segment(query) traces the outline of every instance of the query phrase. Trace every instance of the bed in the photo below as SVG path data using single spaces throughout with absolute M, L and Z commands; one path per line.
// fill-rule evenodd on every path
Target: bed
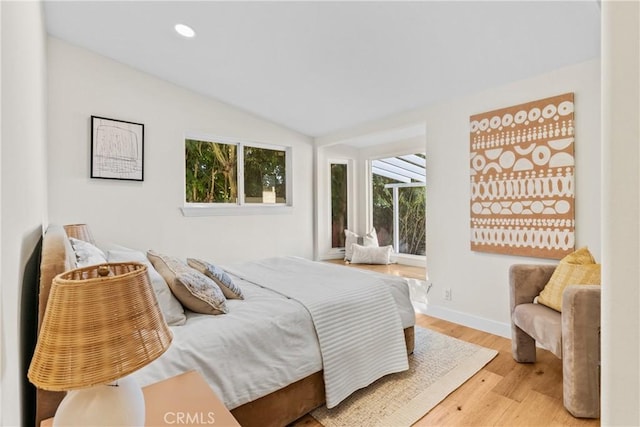
M 367 315 L 374 324 L 378 317 L 385 323 L 396 322 L 405 359 L 413 350 L 414 316 L 407 287 L 401 278 L 289 257 L 227 265 L 223 267 L 245 292 L 245 300 L 229 300 L 229 313 L 217 316 L 187 312 L 184 326 L 172 326 L 174 340 L 171 347 L 162 357 L 133 374 L 142 386 L 197 368 L 242 426 L 284 426 L 325 403 L 334 406 L 348 393 L 335 378 L 345 378 L 349 368 L 330 361 L 344 359 L 344 353 L 332 353 L 326 349 L 341 348 L 323 329 L 337 328 L 346 331 L 343 339 L 352 344 L 349 353 L 359 351 L 376 355 L 390 345 L 373 344 L 356 331 L 364 329 L 354 320 L 352 325 L 333 321 L 325 308 L 316 308 L 316 295 L 297 295 L 300 280 L 309 281 L 314 276 L 332 276 L 331 284 L 327 284 L 328 293 L 337 294 L 344 281 L 351 280 L 357 276 L 374 284 L 389 279 L 389 304 L 375 316 Z M 76 255 L 62 226 L 50 225 L 44 236 L 40 270 L 39 323 L 44 313 L 53 276 L 76 266 Z M 38 389 L 36 399 L 36 425 L 54 414 L 63 394 Z M 340 319 L 349 318 L 353 308 L 332 300 L 329 305 L 341 310 Z M 401 371 L 395 366 L 389 373 Z M 373 305 L 376 301 L 371 300 L 364 305 Z M 372 299 L 381 299 L 372 292 Z

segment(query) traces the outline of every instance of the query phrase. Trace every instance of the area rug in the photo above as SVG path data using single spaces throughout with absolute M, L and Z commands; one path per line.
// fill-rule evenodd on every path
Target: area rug
M 386 426 L 384 427 L 409 426 L 422 417 L 440 402 L 477 372 L 497 355 L 496 351 L 444 335 L 434 331 L 415 326 L 415 353 L 409 357 L 410 367 L 408 371 L 383 377 L 368 387 L 358 391 L 329 411 L 324 405 L 310 414 L 325 427 Z

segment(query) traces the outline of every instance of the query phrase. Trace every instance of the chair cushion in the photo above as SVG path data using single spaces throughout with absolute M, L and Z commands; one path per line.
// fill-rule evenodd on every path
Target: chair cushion
M 550 279 L 538 296 L 538 302 L 558 311 L 562 311 L 562 296 L 565 288 L 570 285 L 600 285 L 600 264 L 596 264 L 594 259 L 587 247 L 584 247 L 568 255 L 561 260 Z
M 555 354 L 558 358 L 562 358 L 562 331 L 561 314 L 555 310 L 540 304 L 528 303 L 517 305 L 514 310 L 512 317 L 513 323 L 533 338 L 540 345 Z

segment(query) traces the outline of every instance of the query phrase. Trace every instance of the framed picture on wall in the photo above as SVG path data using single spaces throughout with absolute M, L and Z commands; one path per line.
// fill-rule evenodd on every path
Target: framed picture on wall
M 561 259 L 575 250 L 575 196 L 574 187 L 575 166 L 574 147 L 575 141 L 574 94 L 572 92 L 470 116 L 470 158 L 471 195 L 470 204 L 471 250 L 475 251 L 554 259 Z
M 95 116 L 91 116 L 91 178 L 143 181 L 144 145 L 144 128 L 143 124 Z

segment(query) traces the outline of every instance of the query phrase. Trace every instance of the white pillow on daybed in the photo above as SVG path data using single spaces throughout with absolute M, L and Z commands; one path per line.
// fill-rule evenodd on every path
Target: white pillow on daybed
M 363 236 L 360 236 L 357 234 L 348 230 L 345 230 L 345 261 L 351 261 L 353 250 L 353 245 L 357 244 L 368 247 L 379 247 L 376 231 L 374 227 L 370 232 Z
M 353 251 L 351 259 L 351 264 L 390 264 L 390 257 L 393 250 L 392 246 L 374 247 L 367 247 L 355 244 L 351 246 Z

